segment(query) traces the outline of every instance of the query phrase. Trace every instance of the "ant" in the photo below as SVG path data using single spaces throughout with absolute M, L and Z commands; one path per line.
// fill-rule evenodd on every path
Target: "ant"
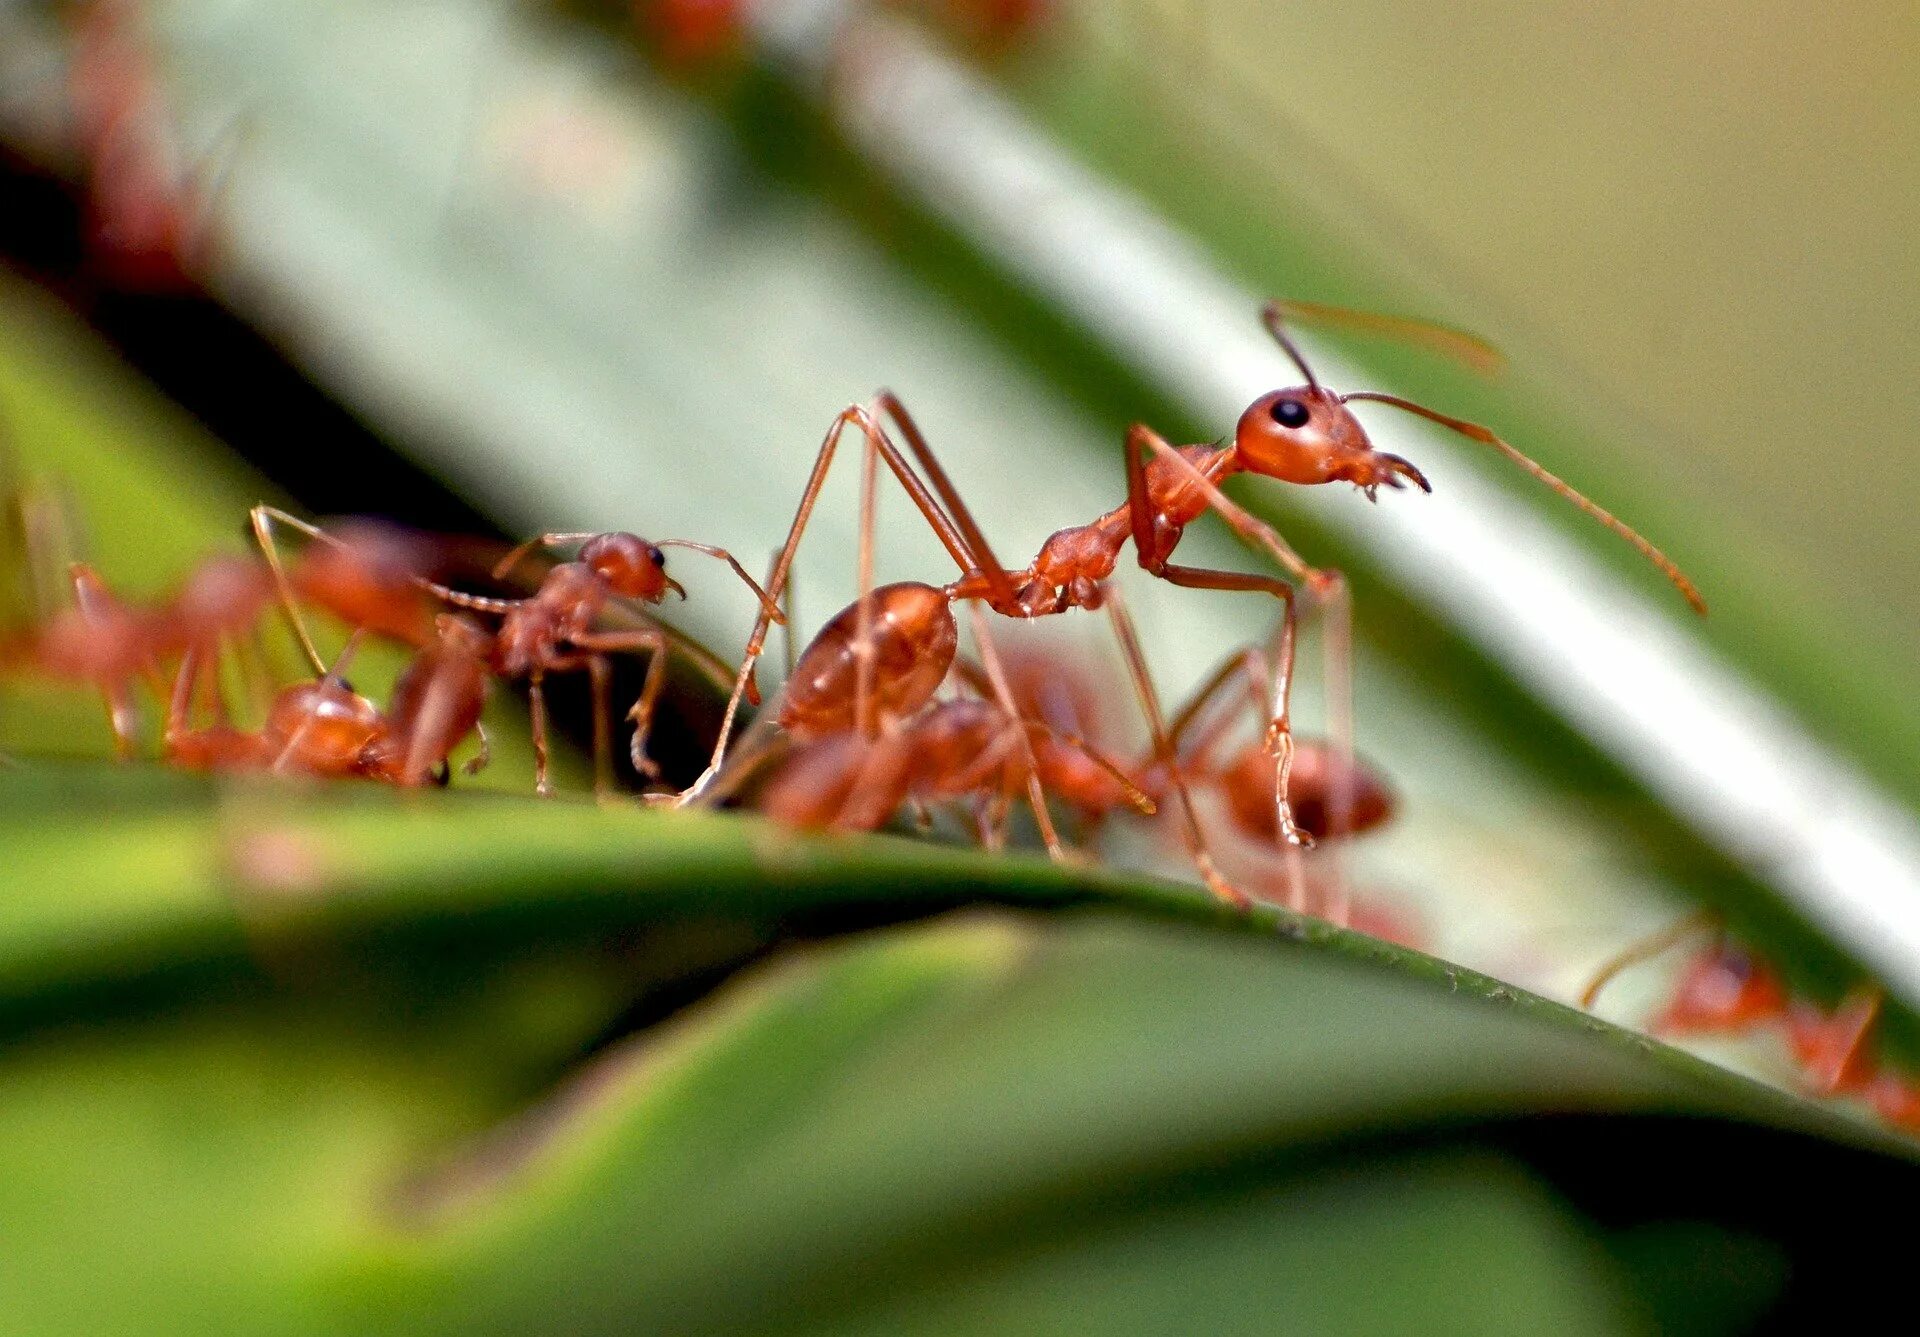
M 1774 1026 L 1783 1028 L 1790 1049 L 1811 1093 L 1824 1096 L 1873 1091 L 1877 1066 L 1866 1044 L 1881 1008 L 1881 993 L 1876 987 L 1855 988 L 1831 1012 L 1792 997 L 1775 970 L 1729 940 L 1722 932 L 1688 958 L 1671 998 L 1648 1028 L 1654 1035 L 1739 1034 Z M 1605 962 L 1579 997 L 1581 1007 L 1591 1009 L 1604 987 L 1626 969 L 1668 951 L 1712 921 L 1706 914 L 1692 914 Z
M 1237 836 L 1265 857 L 1282 850 L 1272 799 L 1273 763 L 1262 742 L 1254 741 L 1218 760 L 1216 753 L 1233 720 L 1232 714 L 1212 710 L 1227 688 L 1240 680 L 1258 722 L 1265 724 L 1263 690 L 1270 673 L 1266 647 L 1238 650 L 1202 682 L 1169 723 L 1168 738 L 1180 772 L 1196 790 L 1216 791 Z M 1347 750 L 1325 740 L 1298 739 L 1289 793 L 1299 828 L 1316 843 L 1362 835 L 1390 820 L 1396 804 L 1384 780 Z M 1099 691 L 1079 664 L 1025 651 L 1008 657 L 1009 679 L 1019 705 L 1069 738 L 1100 735 Z M 1077 809 L 1084 825 L 1092 827 L 1130 800 L 1113 775 L 1050 737 L 1034 742 L 1047 788 Z M 1164 801 L 1171 782 L 1166 770 L 1150 752 L 1133 769 L 1139 789 L 1155 802 Z M 1297 860 L 1284 859 L 1287 904 L 1298 912 L 1306 910 L 1306 880 Z M 1345 924 L 1350 908 L 1336 874 L 1327 917 Z
M 746 42 L 749 0 L 633 0 L 635 21 L 652 41 L 662 61 L 672 69 L 683 70 L 714 65 L 738 57 Z M 954 30 L 961 39 L 985 53 L 1006 51 L 1051 17 L 1051 0 L 944 0 L 936 5 L 922 2 L 899 7 L 925 11 Z M 784 0 L 762 0 L 766 3 L 780 3 Z
M 635 770 L 651 778 L 660 772 L 645 750 L 653 715 L 664 682 L 670 632 L 649 617 L 640 629 L 602 631 L 595 626 L 613 600 L 658 605 L 670 591 L 684 600 L 686 590 L 666 573 L 665 547 L 682 547 L 707 554 L 726 563 L 760 601 L 761 617 L 784 625 L 784 612 L 726 549 L 683 539 L 646 540 L 625 532 L 591 533 L 545 533 L 513 549 L 493 569 L 495 579 L 504 579 L 533 549 L 578 545 L 577 559 L 551 566 L 531 597 L 511 599 L 476 596 L 424 579 L 416 583 L 448 604 L 501 618 L 490 652 L 491 671 L 505 679 L 525 678 L 529 686 L 537 793 L 549 796 L 547 717 L 543 686 L 547 674 L 587 670 L 595 701 L 594 736 L 596 791 L 604 795 L 612 788 L 610 729 L 611 653 L 646 652 L 650 659 L 641 694 L 626 715 L 633 726 L 629 753 Z
M 89 565 L 73 562 L 68 571 L 75 602 L 57 610 L 26 637 L 0 649 L 0 664 L 29 669 L 56 680 L 95 687 L 105 700 L 117 758 L 131 760 L 137 745 L 138 723 L 133 697 L 134 686 L 143 680 L 159 692 L 160 654 L 167 641 L 164 617 L 154 609 L 119 599 Z
M 173 295 L 195 291 L 207 233 L 207 211 L 218 187 L 187 181 L 169 162 L 167 137 L 159 129 L 165 106 L 145 38 L 137 30 L 137 5 L 130 0 L 95 0 L 82 8 L 74 43 L 69 96 L 81 153 L 85 161 L 87 227 L 93 258 L 107 281 L 137 292 Z
M 1175 447 L 1143 423 L 1128 429 L 1126 448 L 1127 502 L 1090 523 L 1055 532 L 1026 569 L 1011 571 L 1000 562 L 904 404 L 890 390 L 841 412 L 822 443 L 770 583 L 776 598 L 844 430 L 856 425 L 866 438 L 868 473 L 876 457 L 884 461 L 960 569 L 960 577 L 940 591 L 946 601 L 965 600 L 1007 617 L 1029 619 L 1077 608 L 1106 608 L 1153 735 L 1156 756 L 1171 774 L 1192 856 L 1210 888 L 1230 903 L 1246 902 L 1216 872 L 1174 758 L 1132 622 L 1108 582 L 1129 539 L 1140 566 L 1153 576 L 1187 588 L 1266 593 L 1282 602 L 1282 619 L 1266 747 L 1273 758 L 1276 825 L 1286 846 L 1309 844 L 1291 809 L 1287 792 L 1293 752 L 1289 709 L 1296 624 L 1295 587 L 1278 577 L 1177 565 L 1170 560 L 1187 526 L 1211 508 L 1243 539 L 1261 548 L 1337 617 L 1338 643 L 1345 645 L 1347 587 L 1340 573 L 1311 567 L 1273 530 L 1225 496 L 1218 484 L 1245 471 L 1304 485 L 1349 481 L 1373 499 L 1381 486 L 1431 488 L 1416 466 L 1399 456 L 1375 450 L 1349 404 L 1376 401 L 1421 416 L 1496 449 L 1630 543 L 1662 571 L 1699 612 L 1706 608 L 1697 590 L 1669 558 L 1618 519 L 1482 426 L 1379 392 L 1333 393 L 1321 385 L 1286 329 L 1290 315 L 1331 316 L 1331 309 L 1274 301 L 1263 308 L 1262 322 L 1307 383 L 1260 396 L 1241 415 L 1231 442 Z M 1364 316 L 1355 319 L 1372 328 L 1465 339 L 1419 322 Z M 765 643 L 765 615 L 747 644 L 749 665 Z M 899 431 L 913 457 L 910 463 L 885 431 L 883 417 Z M 742 678 L 721 729 L 723 747 L 745 682 Z M 863 516 L 861 548 L 871 550 L 870 522 Z M 712 767 L 688 792 L 699 794 L 715 773 Z
M 408 787 L 445 782 L 449 754 L 477 728 L 487 692 L 489 637 L 476 623 L 451 613 L 438 619 L 435 643 L 419 651 L 397 680 L 385 714 L 348 684 L 343 671 L 365 633 L 356 629 L 333 664 L 314 680 L 282 689 L 271 701 L 263 727 L 257 733 L 234 728 L 214 697 L 221 717 L 216 724 L 195 729 L 189 722 L 196 679 L 204 665 L 204 647 L 191 647 L 182 658 L 169 706 L 163 749 L 168 761 L 188 769 L 289 771 L 326 777 L 364 777 Z M 464 768 L 474 774 L 488 759 L 482 734 L 482 752 Z
M 981 642 L 983 664 L 956 659 L 957 628 L 940 590 L 909 582 L 878 588 L 831 620 L 801 656 L 772 720 L 799 745 L 759 796 L 761 809 L 788 826 L 875 830 L 909 801 L 924 812 L 928 805 L 976 796 L 975 823 L 982 844 L 998 850 L 1013 794 L 1025 789 L 1044 843 L 1056 859 L 1065 853 L 1047 810 L 1046 795 L 1060 770 L 1054 758 L 1070 756 L 1106 779 L 1123 801 L 1148 814 L 1156 805 L 1115 764 L 1085 739 L 1053 728 L 1019 708 L 991 641 Z M 874 636 L 872 711 L 863 725 L 858 702 L 860 622 L 864 606 L 879 624 L 931 629 L 931 639 Z M 930 701 L 950 671 L 977 694 Z

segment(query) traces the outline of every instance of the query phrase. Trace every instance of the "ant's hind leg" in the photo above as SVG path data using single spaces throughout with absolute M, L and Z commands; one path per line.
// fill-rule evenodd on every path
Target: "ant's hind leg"
M 1038 761 L 1025 728 L 1018 725 L 1022 717 L 1007 681 L 984 614 L 977 603 L 969 602 L 968 608 L 978 649 L 997 702 L 1014 728 L 1026 772 L 1025 787 L 1039 832 L 1051 858 L 1057 862 L 1067 862 L 1068 855 L 1054 827 L 1038 772 Z

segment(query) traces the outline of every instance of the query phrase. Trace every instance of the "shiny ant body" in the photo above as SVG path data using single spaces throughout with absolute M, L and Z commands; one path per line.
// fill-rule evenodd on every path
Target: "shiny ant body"
M 1285 327 L 1290 314 L 1304 311 L 1325 318 L 1329 310 L 1270 302 L 1262 321 L 1307 383 L 1260 396 L 1242 413 L 1231 442 L 1177 448 L 1142 424 L 1129 429 L 1126 446 L 1127 502 L 1084 525 L 1056 531 L 1024 570 L 1003 566 L 904 404 L 888 390 L 838 415 L 819 451 L 769 585 L 777 598 L 843 432 L 856 426 L 867 440 L 864 494 L 870 493 L 876 458 L 885 463 L 959 568 L 959 578 L 939 591 L 945 603 L 964 601 L 1007 617 L 1029 619 L 1079 608 L 1107 608 L 1153 737 L 1156 757 L 1172 778 L 1192 856 L 1208 886 L 1236 905 L 1246 900 L 1220 877 L 1205 845 L 1132 624 L 1108 582 L 1129 540 L 1141 567 L 1160 579 L 1188 588 L 1267 593 L 1283 605 L 1265 746 L 1273 759 L 1275 825 L 1287 846 L 1310 843 L 1293 815 L 1288 794 L 1292 752 L 1290 707 L 1296 620 L 1295 587 L 1279 577 L 1178 565 L 1171 560 L 1187 526 L 1211 508 L 1241 537 L 1266 552 L 1322 604 L 1337 609 L 1338 640 L 1344 645 L 1347 616 L 1344 578 L 1307 565 L 1276 532 L 1225 496 L 1218 485 L 1237 473 L 1254 473 L 1301 485 L 1348 482 L 1374 497 L 1379 487 L 1429 486 L 1410 461 L 1375 449 L 1348 405 L 1356 401 L 1379 402 L 1424 417 L 1502 453 L 1633 545 L 1665 574 L 1697 610 L 1705 611 L 1698 592 L 1670 560 L 1634 531 L 1488 430 L 1392 395 L 1374 392 L 1333 393 L 1320 384 Z M 877 621 L 868 609 L 860 631 L 909 642 L 934 634 L 931 626 L 904 626 L 894 615 Z M 1368 327 L 1431 337 L 1436 328 L 1378 317 L 1358 317 Z M 884 641 L 861 654 L 865 684 L 891 690 L 873 676 L 871 665 L 889 657 Z M 862 503 L 862 573 L 870 573 L 872 507 Z M 749 639 L 744 674 L 765 643 L 765 614 Z M 722 727 L 722 749 L 746 680 L 742 676 Z M 912 460 L 892 441 L 882 420 L 898 429 Z M 925 619 L 951 618 L 950 612 L 926 604 Z M 712 768 L 689 792 L 699 794 L 716 774 Z

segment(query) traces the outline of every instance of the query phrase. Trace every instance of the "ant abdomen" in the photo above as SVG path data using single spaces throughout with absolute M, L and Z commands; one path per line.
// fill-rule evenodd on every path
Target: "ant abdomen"
M 872 662 L 867 678 L 872 718 L 900 718 L 911 714 L 928 701 L 946 677 L 957 650 L 958 634 L 948 599 L 939 589 L 915 581 L 879 587 L 870 593 Z M 795 737 L 805 739 L 856 729 L 859 708 L 861 601 L 854 602 L 823 627 L 803 653 L 784 692 L 778 714 L 778 725 Z
M 1316 841 L 1362 834 L 1386 823 L 1394 814 L 1396 803 L 1384 779 L 1357 758 L 1345 766 L 1330 745 L 1323 741 L 1295 738 L 1287 793 L 1295 824 Z M 1264 744 L 1256 740 L 1223 766 L 1217 778 L 1230 815 L 1241 832 L 1265 842 L 1278 840 L 1274 757 Z

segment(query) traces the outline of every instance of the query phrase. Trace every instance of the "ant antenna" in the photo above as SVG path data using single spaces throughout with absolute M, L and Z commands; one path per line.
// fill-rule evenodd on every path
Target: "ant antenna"
M 724 548 L 684 539 L 663 539 L 655 541 L 656 547 L 681 547 L 700 552 L 725 562 L 753 593 L 771 622 L 785 627 L 788 620 L 786 614 L 764 588 L 750 575 L 736 558 Z
M 273 532 L 276 523 L 285 523 L 315 540 L 327 542 L 344 549 L 346 545 L 320 529 L 278 508 L 263 503 L 252 507 L 249 516 L 256 542 L 269 567 L 284 612 L 301 647 L 317 675 L 324 675 L 326 667 L 297 609 L 297 603 L 278 551 Z
M 1578 1000 L 1582 1009 L 1591 1010 L 1606 987 L 1626 970 L 1659 956 L 1698 932 L 1714 927 L 1718 919 L 1710 911 L 1692 911 L 1665 928 L 1630 945 L 1606 961 L 1587 983 Z
M 1377 392 L 1354 392 L 1341 396 L 1341 402 L 1366 401 L 1386 404 L 1428 419 L 1480 443 L 1492 446 L 1528 473 L 1630 544 L 1673 584 L 1697 614 L 1705 616 L 1709 609 L 1698 589 L 1671 558 L 1627 524 L 1483 426 L 1435 411 L 1399 396 Z
M 1263 305 L 1262 320 L 1268 331 L 1304 376 L 1309 389 L 1317 393 L 1322 389 L 1304 356 L 1285 329 L 1285 319 L 1293 304 L 1278 300 L 1272 300 Z
M 1358 311 L 1321 303 L 1281 299 L 1268 302 L 1263 318 L 1279 338 L 1276 327 L 1284 317 L 1299 322 L 1338 327 L 1387 338 L 1444 355 L 1482 375 L 1493 375 L 1504 369 L 1505 356 L 1489 342 L 1458 328 L 1417 318 Z

